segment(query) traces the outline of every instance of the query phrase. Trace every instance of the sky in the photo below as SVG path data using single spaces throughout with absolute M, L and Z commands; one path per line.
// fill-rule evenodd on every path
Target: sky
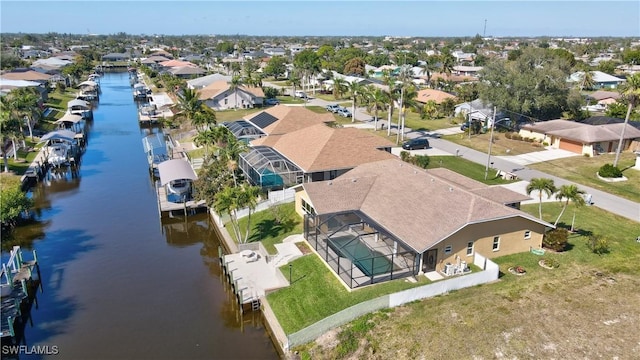
M 0 0 L 0 33 L 47 33 L 98 34 L 105 35 L 123 32 L 129 34 L 206 35 L 311 36 L 383 36 L 460 37 L 480 35 L 500 37 L 519 36 L 588 37 L 611 36 L 640 37 L 640 0 L 610 1 L 520 1 L 454 1 L 381 1 L 371 0 L 349 1 L 322 1 L 308 0 L 286 1 L 162 1 L 60 1 Z

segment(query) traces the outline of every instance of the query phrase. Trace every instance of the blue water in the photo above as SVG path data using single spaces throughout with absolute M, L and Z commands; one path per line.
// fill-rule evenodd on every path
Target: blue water
M 232 297 L 225 289 L 217 259 L 218 242 L 211 229 L 212 224 L 206 214 L 194 215 L 188 219 L 159 219 L 156 195 L 141 141 L 142 137 L 156 130 L 140 128 L 127 74 L 107 74 L 101 80 L 102 92 L 78 174 L 67 172 L 40 185 L 32 191 L 37 204 L 35 223 L 18 229 L 11 240 L 22 245 L 25 250 L 36 249 L 41 263 L 43 290 L 38 296 L 38 308 L 32 310 L 33 327 L 27 326 L 25 337 L 28 346 L 58 346 L 59 354 L 55 356 L 22 355 L 20 359 L 214 359 L 278 358 L 277 354 L 259 318 L 250 316 L 240 318 Z

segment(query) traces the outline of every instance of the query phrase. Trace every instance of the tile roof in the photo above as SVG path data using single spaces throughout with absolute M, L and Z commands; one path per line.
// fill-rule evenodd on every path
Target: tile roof
M 495 190 L 470 191 L 449 180 L 458 176 L 446 171 L 435 172 L 418 168 L 395 158 L 361 165 L 334 180 L 302 184 L 317 214 L 328 214 L 344 211 L 360 211 L 373 220 L 379 225 L 418 252 L 423 252 L 469 224 L 513 217 L 520 217 L 552 227 L 552 226 L 516 209 L 505 206 L 500 202 L 484 196 L 494 196 L 506 189 L 496 187 Z
M 433 89 L 424 89 L 417 92 L 416 100 L 422 103 L 426 103 L 432 100 L 439 104 L 446 99 L 456 99 L 455 96 L 445 92 Z
M 551 131 L 562 130 L 569 129 L 578 128 L 586 125 L 579 123 L 573 121 L 560 119 L 555 119 L 557 120 L 552 120 L 536 122 L 532 124 L 526 124 L 521 127 L 523 129 L 545 134 Z
M 272 147 L 293 162 L 306 173 L 345 169 L 350 169 L 365 163 L 391 158 L 395 158 L 395 156 L 379 148 L 389 148 L 393 146 L 391 142 L 383 138 L 355 128 L 332 128 L 322 124 L 318 124 L 281 135 L 272 135 L 252 141 L 252 145 L 266 145 Z
M 581 142 L 587 144 L 604 141 L 612 141 L 620 138 L 620 134 L 624 125 L 623 123 L 615 123 L 600 125 L 593 125 L 565 120 L 550 120 L 543 122 L 539 122 L 522 126 L 523 130 L 524 129 L 555 136 L 565 139 Z M 626 139 L 631 139 L 640 138 L 640 131 L 632 126 L 627 124 L 624 137 Z
M 619 99 L 621 96 L 621 94 L 617 92 L 599 90 L 589 95 L 588 96 L 588 97 L 598 101 L 611 98 L 612 99 Z

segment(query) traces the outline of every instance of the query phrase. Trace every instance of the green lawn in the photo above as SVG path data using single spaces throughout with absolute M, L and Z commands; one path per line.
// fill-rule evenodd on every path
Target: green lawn
M 491 154 L 496 156 L 515 155 L 546 150 L 540 145 L 524 141 L 514 140 L 506 138 L 504 133 L 496 132 L 493 135 L 494 139 Z M 490 133 L 473 135 L 469 138 L 468 133 L 466 134 L 460 134 L 443 136 L 443 138 L 447 140 L 463 146 L 471 148 L 484 153 L 488 153 L 490 136 Z
M 529 167 L 581 184 L 601 190 L 636 202 L 640 202 L 640 171 L 632 168 L 635 163 L 635 154 L 628 152 L 621 154 L 620 160 L 618 166 L 623 171 L 623 175 L 628 178 L 628 181 L 610 183 L 601 180 L 595 175 L 600 167 L 607 163 L 612 164 L 615 158 L 615 154 L 605 154 L 594 157 L 573 157 L 529 165 Z
M 245 115 L 257 113 L 264 109 L 258 108 L 251 109 L 247 109 L 227 110 L 215 111 L 217 124 L 228 121 L 234 121 L 241 120 Z
M 285 332 L 289 334 L 297 331 L 339 311 L 364 301 L 376 298 L 380 296 L 429 283 L 425 276 L 417 283 L 411 283 L 401 279 L 390 281 L 373 286 L 366 287 L 351 292 L 347 291 L 333 273 L 318 256 L 312 253 L 292 262 L 292 285 L 270 294 L 266 297 Z M 285 265 L 280 271 L 288 278 L 289 266 Z
M 473 179 L 484 183 L 488 185 L 504 184 L 512 182 L 512 181 L 505 180 L 500 177 L 495 177 L 496 171 L 490 168 L 488 172 L 487 180 L 484 179 L 486 166 L 485 166 L 472 162 L 461 157 L 449 156 L 431 156 L 428 168 L 434 168 L 443 167 Z
M 275 219 L 276 212 L 270 209 L 252 214 L 251 219 L 251 231 L 249 237 L 249 242 L 261 241 L 270 254 L 275 254 L 276 250 L 273 244 L 281 243 L 283 239 L 290 235 L 303 233 L 302 220 L 299 215 L 295 212 L 294 203 L 278 204 L 278 209 L 279 215 L 282 220 L 278 223 Z M 248 218 L 244 217 L 239 220 L 240 230 L 245 231 Z M 225 224 L 225 227 L 233 239 L 237 242 L 230 222 Z

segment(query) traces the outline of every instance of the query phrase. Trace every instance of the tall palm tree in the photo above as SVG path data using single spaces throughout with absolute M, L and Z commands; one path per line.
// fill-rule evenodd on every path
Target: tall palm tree
M 234 99 L 235 105 L 234 107 L 237 111 L 238 107 L 237 96 L 238 90 L 244 83 L 243 79 L 239 76 L 233 76 L 229 84 L 230 85 L 230 89 L 234 94 L 235 101 Z
M 526 188 L 527 195 L 529 195 L 534 191 L 538 191 L 539 201 L 539 217 L 542 221 L 542 198 L 543 192 L 549 197 L 556 192 L 556 188 L 553 179 L 543 178 L 532 178 Z
M 373 110 L 374 114 L 374 131 L 377 131 L 377 127 L 378 115 L 379 110 L 384 110 L 385 106 L 388 103 L 385 93 L 382 89 L 371 86 L 369 86 L 368 107 L 369 111 Z
M 556 199 L 560 201 L 564 201 L 563 207 L 559 215 L 554 224 L 556 226 L 571 201 L 573 203 L 577 206 L 581 206 L 586 204 L 583 196 L 586 193 L 573 184 L 568 185 L 562 185 L 556 194 Z
M 640 100 L 640 73 L 636 73 L 628 77 L 626 82 L 621 89 L 623 97 L 628 101 L 628 107 L 623 128 L 620 135 L 618 146 L 616 150 L 616 154 L 613 166 L 616 167 L 618 163 L 623 144 L 625 131 L 628 124 L 631 113 L 633 109 L 638 103 Z
M 363 86 L 359 83 L 355 81 L 354 81 L 348 85 L 349 91 L 351 95 L 352 103 L 352 122 L 355 122 L 356 118 L 356 110 L 357 102 L 358 98 L 363 96 L 364 94 Z
M 209 158 L 209 146 L 214 144 L 215 140 L 214 131 L 210 129 L 204 129 L 206 130 L 199 131 L 196 135 L 193 140 L 196 145 L 205 147 L 205 158 Z
M 448 52 L 446 52 L 440 55 L 440 71 L 448 77 L 451 73 L 455 64 L 455 58 Z
M 292 87 L 292 94 L 291 92 L 292 97 L 295 97 L 295 95 L 297 87 L 301 86 L 301 80 L 296 69 L 292 69 L 289 73 L 287 83 L 291 85 Z
M 396 100 L 399 98 L 400 93 L 400 89 L 396 81 L 391 75 L 389 71 L 383 71 L 383 79 L 388 88 L 385 92 L 385 96 L 388 102 L 388 113 L 387 136 L 391 136 L 391 126 L 392 118 Z
M 422 73 L 426 75 L 427 77 L 427 86 L 431 88 L 431 80 L 433 72 L 437 70 L 437 57 L 433 56 L 427 56 L 425 60 L 424 59 L 424 64 L 420 66 Z

